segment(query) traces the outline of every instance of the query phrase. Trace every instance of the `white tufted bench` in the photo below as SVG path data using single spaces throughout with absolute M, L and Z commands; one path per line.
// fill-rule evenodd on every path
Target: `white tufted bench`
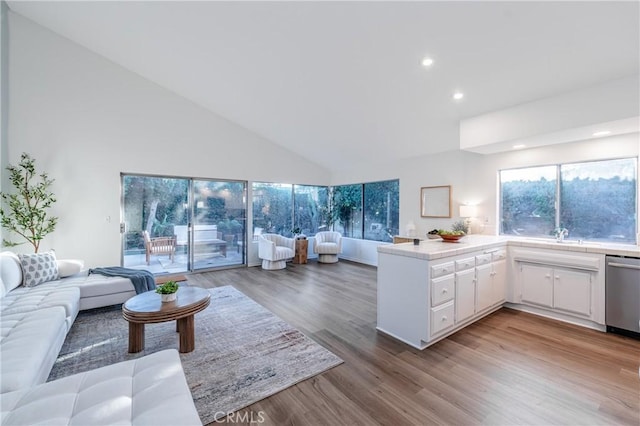
M 184 375 L 178 352 L 174 349 L 159 352 L 140 358 L 73 375 L 30 388 L 3 394 L 0 401 L 2 425 L 31 425 L 36 424 L 59 425 L 154 425 L 202 425 Z

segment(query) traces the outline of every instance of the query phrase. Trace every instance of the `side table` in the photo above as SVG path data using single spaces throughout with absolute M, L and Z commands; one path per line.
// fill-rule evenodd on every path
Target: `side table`
M 295 242 L 295 254 L 292 263 L 297 264 L 307 264 L 308 239 L 296 239 Z

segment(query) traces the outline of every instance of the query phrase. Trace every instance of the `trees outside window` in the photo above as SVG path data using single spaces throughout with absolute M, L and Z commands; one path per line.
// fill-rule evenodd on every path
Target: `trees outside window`
M 390 242 L 393 240 L 393 235 L 397 235 L 399 230 L 399 184 L 398 180 L 367 183 L 364 184 L 364 238 L 370 240 Z
M 520 169 L 504 170 L 500 172 L 501 196 L 501 234 L 514 235 L 522 235 L 538 237 L 548 237 L 555 227 L 556 179 L 557 170 L 556 166 L 545 166 Z
M 329 209 L 327 207 L 329 203 L 329 188 L 325 186 L 294 185 L 294 228 L 298 228 L 300 232 L 308 236 L 313 236 L 319 231 L 328 230 L 330 226 L 330 222 L 328 216 Z
M 333 187 L 332 209 L 334 217 L 334 229 L 346 237 L 357 238 L 362 238 L 362 213 L 363 189 L 361 184 L 345 185 Z
M 291 235 L 292 223 L 293 194 L 292 191 L 293 186 L 289 184 L 253 182 L 253 224 L 254 228 L 262 228 L 262 233 L 275 233 L 283 235 Z
M 566 228 L 569 232 L 569 239 L 582 239 L 628 243 L 636 243 L 637 191 L 637 158 L 627 158 L 625 159 L 607 160 L 500 171 L 501 207 L 501 234 L 546 237 L 552 236 L 556 228 Z

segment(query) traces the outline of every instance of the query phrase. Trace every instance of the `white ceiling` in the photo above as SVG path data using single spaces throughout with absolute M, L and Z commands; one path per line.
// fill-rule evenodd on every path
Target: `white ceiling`
M 378 163 L 459 148 L 458 123 L 462 119 L 639 73 L 640 51 L 639 2 L 179 2 L 33 2 L 9 1 L 10 9 L 96 52 L 154 82 L 331 170 L 345 169 L 360 163 Z M 419 63 L 426 54 L 434 58 L 435 64 L 428 72 Z M 460 102 L 451 101 L 453 90 L 462 90 L 466 97 Z

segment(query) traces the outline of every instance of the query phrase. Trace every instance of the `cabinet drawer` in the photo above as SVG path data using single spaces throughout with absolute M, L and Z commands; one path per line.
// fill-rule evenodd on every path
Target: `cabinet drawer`
M 475 260 L 476 259 L 473 257 L 462 259 L 455 261 L 455 265 L 456 271 L 460 271 L 464 270 L 469 269 L 475 266 Z
M 476 256 L 475 258 L 476 262 L 476 266 L 487 264 L 491 262 L 492 254 L 488 253 L 490 254 L 485 254 Z
M 450 276 L 445 276 L 431 280 L 431 306 L 436 306 L 453 299 L 455 295 L 455 279 L 454 275 L 448 275 Z
M 432 307 L 430 316 L 431 322 L 431 335 L 434 335 L 451 327 L 454 325 L 454 300 L 447 303 L 433 308 Z
M 452 274 L 454 271 L 454 266 L 453 262 L 449 262 L 441 264 L 432 266 L 431 269 L 431 277 L 434 278 L 449 274 Z
M 492 257 L 492 261 L 496 261 L 506 259 L 506 251 L 504 250 L 499 250 L 491 253 Z

